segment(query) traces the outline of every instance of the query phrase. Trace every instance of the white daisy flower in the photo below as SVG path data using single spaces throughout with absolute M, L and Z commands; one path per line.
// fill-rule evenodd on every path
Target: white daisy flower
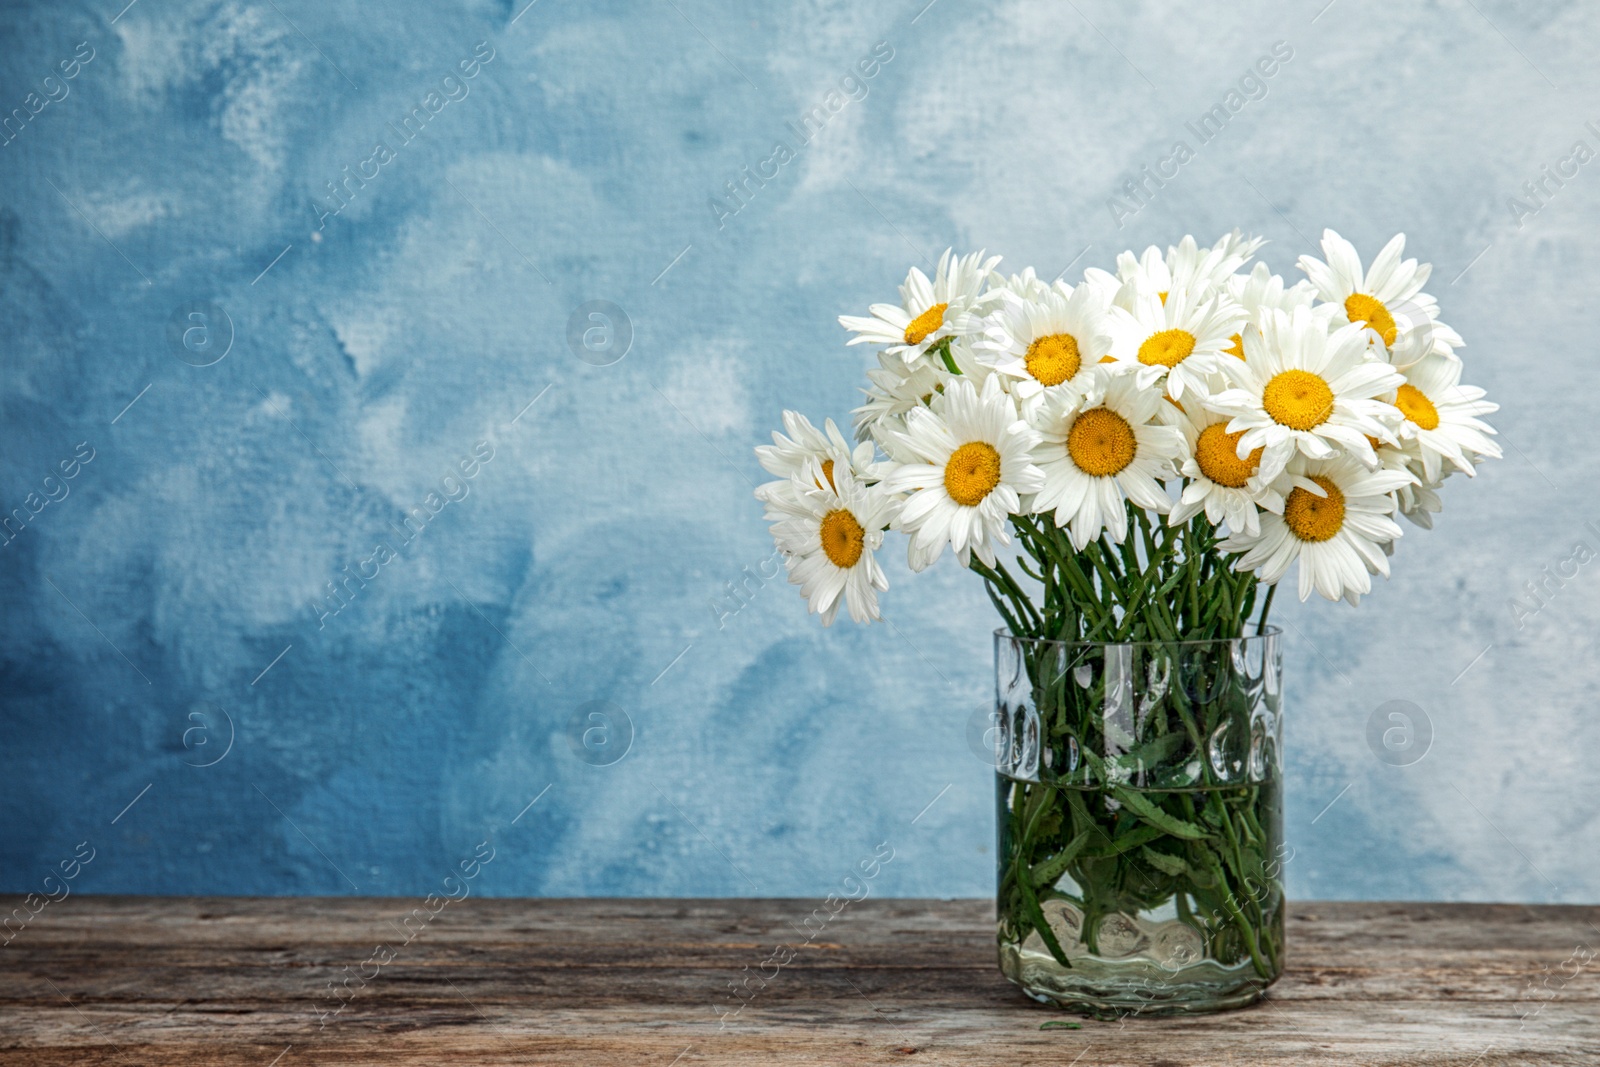
M 1131 250 L 1125 250 L 1117 255 L 1115 276 L 1119 283 L 1119 289 L 1131 291 L 1137 290 L 1164 294 L 1173 288 L 1171 272 L 1167 265 L 1166 257 L 1156 245 L 1150 245 L 1138 256 Z
M 1177 245 L 1168 247 L 1164 256 L 1156 246 L 1149 246 L 1137 258 L 1131 250 L 1118 254 L 1116 276 L 1120 295 L 1116 302 L 1129 310 L 1133 310 L 1129 300 L 1136 291 L 1154 291 L 1164 300 L 1169 292 L 1183 288 L 1203 301 L 1220 288 L 1246 263 L 1265 242 L 1261 237 L 1244 238 L 1237 228 L 1212 246 L 1200 247 L 1191 235 L 1186 235 Z M 1094 275 L 1096 284 L 1103 287 L 1110 275 L 1100 271 Z
M 872 443 L 862 443 L 851 449 L 831 418 L 826 420 L 824 430 L 819 432 L 804 415 L 785 409 L 782 420 L 789 436 L 773 431 L 773 445 L 758 446 L 755 451 L 761 465 L 779 480 L 757 487 L 756 496 L 763 500 L 813 465 L 819 466 L 820 473 L 831 488 L 836 465 L 849 466 L 857 478 L 867 477 L 875 467 Z
M 1226 286 L 1228 294 L 1245 312 L 1246 322 L 1232 338 L 1227 351 L 1240 360 L 1245 358 L 1241 331 L 1251 328 L 1259 329 L 1259 323 L 1266 312 L 1274 310 L 1289 311 L 1302 306 L 1311 307 L 1318 290 L 1309 282 L 1303 280 L 1287 287 L 1282 276 L 1273 274 L 1265 263 L 1258 262 L 1249 274 L 1236 274 L 1227 279 Z M 1333 307 L 1328 304 L 1329 314 L 1335 313 Z
M 1291 312 L 1271 311 L 1263 316 L 1261 327 L 1244 335 L 1245 360 L 1227 359 L 1222 367 L 1233 387 L 1207 398 L 1204 405 L 1230 417 L 1228 432 L 1246 431 L 1237 443 L 1241 458 L 1262 447 L 1262 478 L 1275 479 L 1296 451 L 1311 459 L 1327 459 L 1342 449 L 1352 453 L 1370 468 L 1378 464 L 1371 439 L 1398 444 L 1390 425 L 1396 410 L 1378 398 L 1395 390 L 1404 380 L 1388 363 L 1371 358 L 1362 326 L 1348 323 L 1331 331 L 1328 318 L 1302 306 Z
M 1262 513 L 1257 535 L 1236 531 L 1218 545 L 1220 551 L 1242 553 L 1234 569 L 1257 571 L 1261 581 L 1273 584 L 1284 578 L 1290 565 L 1298 561 L 1298 593 L 1303 602 L 1314 590 L 1330 600 L 1346 599 L 1353 603 L 1371 590 L 1371 574 L 1389 575 L 1389 563 L 1383 547 L 1403 534 L 1392 517 L 1396 505 L 1392 494 L 1412 479 L 1408 473 L 1391 470 L 1370 471 L 1349 455 L 1322 460 L 1296 459 L 1285 474 L 1280 487 L 1285 490 L 1282 514 Z
M 853 410 L 855 436 L 859 441 L 872 440 L 889 452 L 897 434 L 905 430 L 905 416 L 914 408 L 931 406 L 943 393 L 946 382 L 952 377 L 947 370 L 925 359 L 909 365 L 898 355 L 880 350 L 878 357 L 880 366 L 866 371 L 870 386 L 862 391 L 867 401 Z
M 1306 274 L 1323 300 L 1340 306 L 1348 322 L 1366 325 L 1374 340 L 1391 349 L 1409 333 L 1420 332 L 1428 341 L 1416 354 L 1421 355 L 1431 350 L 1449 355 L 1464 343 L 1458 333 L 1438 320 L 1437 300 L 1421 291 L 1431 274 L 1431 264 L 1418 264 L 1416 259 L 1402 260 L 1405 242 L 1404 233 L 1393 237 L 1365 271 L 1353 245 L 1331 229 L 1326 229 L 1320 243 L 1327 262 L 1303 254 L 1296 264 Z
M 986 281 L 1001 257 L 983 258 L 983 251 L 958 258 L 948 248 L 941 258 L 932 283 L 920 269 L 913 266 L 900 290 L 901 305 L 872 304 L 871 317 L 839 316 L 840 324 L 855 333 L 848 345 L 867 343 L 886 346 L 888 352 L 911 364 L 945 338 L 975 332 L 991 297 L 985 290 Z
M 948 542 L 964 567 L 969 565 L 971 553 L 992 567 L 995 561 L 994 546 L 1008 544 L 1009 515 L 1021 512 L 1021 496 L 1039 491 L 1044 478 L 1029 456 L 1039 437 L 1018 415 L 1014 402 L 996 377 L 989 378 L 980 394 L 971 382 L 958 377 L 948 384 L 940 413 L 922 407 L 908 413 L 906 430 L 899 438 L 899 451 L 911 459 L 888 473 L 882 485 L 888 492 L 911 492 L 900 512 L 900 526 L 912 537 L 908 557 L 912 570 L 921 570 L 936 560 Z
M 1424 480 L 1420 459 L 1407 453 L 1404 446 L 1396 446 L 1379 442 L 1374 445 L 1381 469 L 1403 472 L 1411 477 L 1412 481 L 1393 492 L 1397 507 L 1397 514 L 1404 517 L 1413 524 L 1425 529 L 1432 529 L 1433 516 L 1442 510 L 1442 501 L 1439 491 L 1444 480 L 1453 472 L 1453 468 L 1445 468 L 1439 480 L 1430 483 Z M 1393 543 L 1384 546 L 1386 554 L 1392 554 Z M 1480 458 L 1473 456 L 1472 463 L 1482 462 Z
M 1159 422 L 1158 413 L 1164 402 L 1160 390 L 1141 388 L 1131 373 L 1111 375 L 1081 409 L 1068 394 L 1048 394 L 1035 422 L 1041 437 L 1032 454 L 1045 482 L 1030 504 L 1034 514 L 1053 513 L 1056 527 L 1069 527 L 1073 544 L 1080 551 L 1105 529 L 1120 543 L 1128 532 L 1123 497 L 1152 512 L 1167 513 L 1171 503 L 1160 482 L 1172 475 L 1185 450 L 1182 431 Z
M 888 580 L 873 554 L 881 545 L 885 528 L 893 522 L 899 503 L 895 496 L 860 484 L 847 467 L 835 467 L 831 480 L 825 476 L 820 463 L 814 462 L 789 482 L 789 491 L 770 493 L 768 518 L 777 520 L 771 529 L 776 545 L 783 552 L 790 582 L 800 587 L 811 612 L 820 614 L 824 626 L 831 625 L 842 602 L 847 605 L 853 621 L 863 623 L 880 619 L 877 592 L 888 590 Z
M 1186 235 L 1178 245 L 1170 247 L 1165 262 L 1172 280 L 1167 290 L 1180 289 L 1208 294 L 1212 290 L 1224 287 L 1265 242 L 1265 238 L 1255 237 L 1246 238 L 1236 229 L 1209 247 L 1199 247 L 1191 235 Z
M 1439 492 L 1444 480 L 1430 483 L 1424 482 L 1415 464 L 1408 464 L 1403 468 L 1414 477 L 1414 483 L 1401 487 L 1395 494 L 1398 513 L 1415 525 L 1425 529 L 1432 529 L 1434 516 L 1442 511 L 1442 499 Z
M 1259 509 L 1282 514 L 1283 496 L 1261 472 L 1262 447 L 1258 446 L 1241 459 L 1237 450 L 1244 431 L 1227 432 L 1228 416 L 1210 411 L 1198 404 L 1189 404 L 1173 419 L 1183 434 L 1187 447 L 1180 472 L 1187 478 L 1178 503 L 1171 510 L 1168 523 L 1176 528 L 1203 511 L 1213 525 L 1227 524 L 1229 530 L 1254 535 L 1259 533 Z
M 908 365 L 898 356 L 879 351 L 880 366 L 866 371 L 871 387 L 862 391 L 868 401 L 852 411 L 857 440 L 873 440 L 889 455 L 896 456 L 898 436 L 904 432 L 906 414 L 915 407 L 926 407 L 937 411 L 942 408 L 943 394 L 949 383 L 959 377 L 971 381 L 980 391 L 987 378 L 995 373 L 993 368 L 978 360 L 966 338 L 956 338 L 946 354 L 957 370 L 953 373 L 947 369 L 943 359 L 937 362 L 927 358 Z
M 991 273 L 989 281 L 991 291 L 1005 291 L 1027 300 L 1038 299 L 1051 290 L 1051 283 L 1040 279 L 1032 266 L 1027 266 L 1021 273 L 1007 278 L 996 271 Z
M 1415 478 L 1415 484 L 1405 486 L 1395 492 L 1398 513 L 1414 524 L 1425 529 L 1431 529 L 1433 525 L 1433 516 L 1442 510 L 1441 490 L 1443 485 L 1456 471 L 1452 468 L 1444 469 L 1438 481 L 1429 483 L 1423 481 L 1419 461 L 1409 458 L 1402 466 Z M 1474 467 L 1484 462 L 1485 456 L 1473 455 L 1468 458 Z M 1385 448 L 1384 452 L 1393 451 Z
M 1484 389 L 1459 385 L 1462 368 L 1461 361 L 1434 351 L 1401 371 L 1405 380 L 1390 401 L 1405 419 L 1400 425 L 1400 437 L 1406 453 L 1418 462 L 1423 482 L 1436 484 L 1442 479 L 1441 468 L 1445 461 L 1467 476 L 1476 475 L 1471 456 L 1502 457 L 1500 447 L 1489 437 L 1496 431 L 1478 417 L 1498 410 L 1498 405 L 1484 400 Z
M 1133 295 L 1138 286 L 1137 282 L 1124 283 L 1117 275 L 1096 267 L 1089 267 L 1084 272 L 1083 279 L 1080 285 L 1088 285 L 1100 294 L 1102 300 L 1106 305 L 1129 306 Z
M 1244 311 L 1223 292 L 1201 299 L 1182 288 L 1164 294 L 1143 290 L 1134 295 L 1131 308 L 1113 306 L 1108 313 L 1112 358 L 1120 364 L 1135 371 L 1141 389 L 1147 389 L 1164 380 L 1167 394 L 1181 403 L 1187 391 L 1203 396 L 1209 391 L 1208 378 L 1220 369 L 1222 359 L 1244 319 Z
M 1007 292 L 1000 306 L 987 317 L 985 333 L 974 344 L 976 358 L 1003 375 L 1010 391 L 1018 398 L 1022 415 L 1027 419 L 1045 394 L 1064 393 L 1080 400 L 1096 386 L 1098 360 L 1110 350 L 1111 338 L 1107 332 L 1106 305 L 1099 291 L 1087 284 L 1072 288 L 1059 282 L 1028 300 Z

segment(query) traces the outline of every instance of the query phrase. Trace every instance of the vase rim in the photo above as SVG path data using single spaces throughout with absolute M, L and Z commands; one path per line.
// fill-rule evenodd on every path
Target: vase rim
M 1003 640 L 1036 645 L 1054 645 L 1066 647 L 1165 647 L 1231 644 L 1235 642 L 1246 642 L 1278 637 L 1283 633 L 1281 627 L 1269 624 L 1258 632 L 1237 637 L 1196 639 L 1169 641 L 1162 640 L 1142 641 L 1060 640 L 1046 638 L 1020 637 L 1012 634 L 1004 628 L 997 628 L 993 633 L 997 642 Z

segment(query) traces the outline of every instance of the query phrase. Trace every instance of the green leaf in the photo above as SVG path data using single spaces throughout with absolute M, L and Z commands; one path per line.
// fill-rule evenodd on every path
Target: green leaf
M 1157 851 L 1143 846 L 1140 850 L 1141 857 L 1152 866 L 1166 874 L 1176 877 L 1192 875 L 1192 871 L 1188 864 L 1181 858 Z
M 1053 931 L 1049 926 L 1040 908 L 1032 885 L 1029 878 L 1020 876 L 1017 880 L 1029 920 L 1056 961 L 1065 968 L 1071 969 L 1071 965 Z
M 1136 826 L 1121 833 L 1114 839 L 1092 849 L 1085 849 L 1083 854 L 1084 858 L 1105 858 L 1121 855 L 1151 841 L 1167 836 L 1166 832 L 1158 828 L 1150 826 Z
M 1141 819 L 1171 835 L 1190 840 L 1207 840 L 1213 836 L 1198 826 L 1170 815 L 1146 797 L 1137 791 L 1124 786 L 1116 786 L 1113 790 L 1114 797 Z
M 1132 770 L 1144 770 L 1158 765 L 1172 755 L 1187 738 L 1184 734 L 1177 732 L 1162 735 L 1144 744 L 1132 748 L 1113 760 L 1117 765 Z
M 1031 873 L 1035 887 L 1042 887 L 1054 883 L 1066 870 L 1090 839 L 1094 831 L 1081 832 L 1060 852 L 1050 859 L 1033 867 Z
M 1053 1020 L 1043 1023 L 1039 1028 L 1040 1030 L 1057 1029 L 1066 1029 L 1077 1030 L 1082 1029 L 1082 1023 L 1062 1020 Z

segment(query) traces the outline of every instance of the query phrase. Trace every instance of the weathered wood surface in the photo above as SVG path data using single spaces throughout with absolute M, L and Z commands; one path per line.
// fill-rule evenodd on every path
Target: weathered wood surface
M 408 941 L 400 923 L 417 902 L 388 899 L 69 898 L 42 911 L 0 951 L 0 1065 L 190 1065 L 630 1064 L 687 1067 L 708 1064 L 1073 1064 L 1079 1067 L 1341 1063 L 1409 1066 L 1600 1065 L 1600 907 L 1302 902 L 1291 907 L 1288 972 L 1262 1004 L 1238 1012 L 1183 1019 L 1082 1020 L 1082 1030 L 1038 1029 L 1046 1020 L 1074 1018 L 1030 1002 L 1001 978 L 995 966 L 991 901 L 870 900 L 849 906 L 807 944 L 800 927 L 817 903 L 782 900 L 465 900 L 445 906 Z M 729 982 L 750 974 L 785 943 L 798 951 L 748 1004 L 731 996 Z M 352 974 L 342 1012 L 327 988 Z

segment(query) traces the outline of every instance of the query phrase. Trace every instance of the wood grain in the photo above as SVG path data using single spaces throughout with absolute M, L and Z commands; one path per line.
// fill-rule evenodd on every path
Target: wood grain
M 1416 1067 L 1600 1065 L 1600 907 L 1299 902 L 1290 911 L 1288 972 L 1261 1004 L 1243 1011 L 1184 1019 L 1081 1020 L 1082 1030 L 1038 1029 L 1043 1021 L 1074 1018 L 1030 1002 L 999 976 L 990 901 L 867 900 L 850 906 L 810 937 L 801 928 L 819 902 L 782 900 L 463 900 L 403 926 L 418 900 L 73 897 L 47 907 L 0 951 L 0 1065 L 171 1065 L 656 1064 L 1074 1064 L 1080 1067 L 1342 1063 Z M 731 995 L 730 982 L 755 974 L 781 944 L 796 952 L 747 1002 Z M 328 985 L 352 974 L 342 1012 Z

